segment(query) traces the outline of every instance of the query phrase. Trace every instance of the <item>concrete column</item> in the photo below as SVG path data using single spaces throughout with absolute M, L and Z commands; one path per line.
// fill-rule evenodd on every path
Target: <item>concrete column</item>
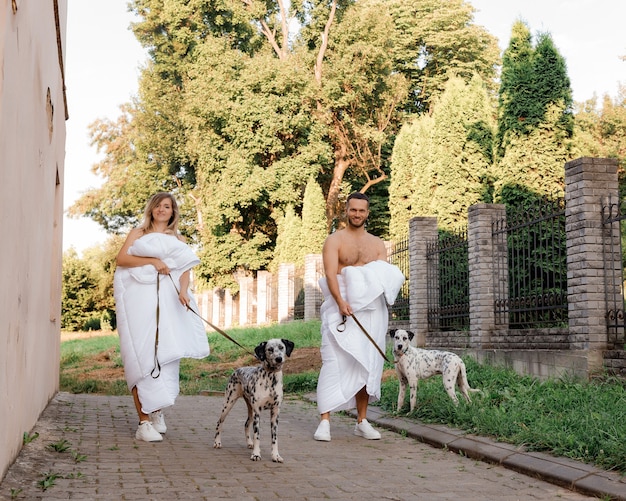
M 492 222 L 506 218 L 506 210 L 503 204 L 476 204 L 468 208 L 468 247 L 470 334 L 470 347 L 481 349 L 490 347 L 491 335 L 496 328 L 504 329 L 508 328 L 508 321 L 503 325 L 496 325 L 495 310 L 496 292 L 504 291 L 508 294 L 507 241 L 506 236 L 494 240 L 492 236 Z
M 240 287 L 239 294 L 239 326 L 248 326 L 251 322 L 249 313 L 252 308 L 252 303 L 253 299 L 252 294 L 252 290 L 253 278 L 248 276 L 241 276 L 237 279 Z
M 324 298 L 318 283 L 319 278 L 323 275 L 322 271 L 322 258 L 321 254 L 310 254 L 305 256 L 304 281 L 305 298 L 304 313 L 304 320 L 306 321 L 319 318 L 319 306 Z
M 257 318 L 256 320 L 258 325 L 262 325 L 268 323 L 269 316 L 268 291 L 268 285 L 271 275 L 269 271 L 258 271 L 256 281 L 257 314 Z
M 566 163 L 565 168 L 568 298 L 568 307 L 570 342 L 570 348 L 581 350 L 588 349 L 588 371 L 592 373 L 602 368 L 602 351 L 606 349 L 608 332 L 605 318 L 608 308 L 606 295 L 608 291 L 606 286 L 603 254 L 604 246 L 611 243 L 619 248 L 619 229 L 610 234 L 610 229 L 603 229 L 601 208 L 610 196 L 614 200 L 619 200 L 617 171 L 619 166 L 617 160 L 585 157 Z M 620 294 L 621 302 L 621 290 L 611 292 Z
M 224 305 L 223 309 L 224 315 L 223 322 L 222 324 L 224 328 L 230 328 L 233 324 L 233 298 L 230 289 L 226 289 L 224 292 L 224 300 L 223 298 Z
M 284 323 L 293 320 L 293 312 L 295 300 L 294 295 L 294 285 L 295 265 L 291 263 L 283 263 L 279 265 L 278 278 L 278 323 Z
M 212 310 L 210 322 L 219 327 L 220 325 L 220 314 L 222 303 L 222 298 L 221 289 L 215 288 L 212 292 Z
M 410 329 L 415 335 L 413 342 L 416 346 L 425 346 L 428 329 L 428 291 L 427 270 L 428 266 L 427 259 L 427 242 L 431 242 L 437 239 L 437 217 L 414 217 L 409 222 L 409 275 L 409 289 Z

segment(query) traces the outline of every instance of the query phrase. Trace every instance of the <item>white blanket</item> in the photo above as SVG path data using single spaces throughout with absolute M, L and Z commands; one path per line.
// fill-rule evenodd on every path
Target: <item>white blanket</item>
M 157 257 L 169 266 L 173 282 L 167 275 L 159 275 L 153 265 L 126 268 L 117 267 L 114 277 L 114 294 L 116 303 L 117 327 L 120 338 L 120 347 L 128 389 L 137 388 L 144 412 L 151 412 L 172 405 L 178 393 L 178 366 L 181 358 L 203 358 L 209 355 L 209 346 L 203 320 L 180 304 L 176 288 L 180 289 L 180 275 L 200 262 L 190 247 L 174 236 L 160 233 L 151 233 L 138 238 L 129 249 L 128 253 L 136 256 Z M 157 357 L 161 368 L 161 376 L 154 378 L 159 372 L 155 368 L 155 342 L 157 322 L 157 303 L 159 310 L 159 333 Z M 197 312 L 199 307 L 190 291 L 190 308 Z M 157 280 L 160 280 L 157 302 Z
M 339 331 L 342 318 L 336 302 L 328 290 L 326 279 L 322 278 L 319 283 L 325 297 L 320 312 L 322 321 L 321 330 L 322 335 L 321 352 L 323 362 L 318 381 L 317 392 L 317 402 L 319 414 L 354 408 L 356 404 L 355 395 L 361 388 L 366 387 L 370 402 L 380 399 L 381 380 L 384 360 L 351 317 L 347 319 L 343 333 Z M 338 278 L 342 297 L 350 304 L 356 317 L 384 353 L 388 321 L 388 313 L 387 304 L 393 304 L 404 281 L 404 277 L 400 269 L 384 261 L 374 261 L 363 266 L 343 268 Z

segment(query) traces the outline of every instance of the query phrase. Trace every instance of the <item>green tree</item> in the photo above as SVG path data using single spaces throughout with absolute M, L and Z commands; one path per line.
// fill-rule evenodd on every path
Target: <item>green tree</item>
M 408 222 L 412 216 L 437 216 L 439 226 L 449 230 L 460 229 L 465 226 L 469 206 L 484 200 L 485 185 L 490 178 L 492 159 L 492 148 L 495 125 L 493 115 L 493 105 L 486 86 L 480 77 L 476 76 L 468 83 L 458 77 L 449 78 L 442 96 L 434 102 L 432 115 L 422 117 L 403 128 L 395 144 L 392 161 L 392 176 L 389 205 L 391 214 L 390 232 L 393 239 L 400 239 L 408 235 Z
M 88 264 L 80 259 L 75 249 L 71 248 L 63 253 L 62 274 L 62 301 L 61 326 L 62 330 L 75 331 L 85 329 L 87 323 L 96 311 L 96 303 L 93 291 L 97 285 L 97 280 Z
M 497 164 L 496 199 L 503 200 L 503 190 L 505 186 L 522 186 L 536 193 L 553 196 L 563 192 L 563 164 L 570 159 L 571 140 L 573 132 L 572 93 L 564 59 L 558 52 L 549 34 L 540 34 L 534 47 L 529 28 L 521 20 L 513 25 L 510 43 L 504 54 L 499 98 L 497 144 Z M 514 197 L 507 202 L 515 203 L 515 189 L 509 189 L 508 194 Z
M 327 236 L 327 228 L 325 212 L 325 202 L 321 188 L 314 178 L 310 177 L 305 188 L 302 209 L 302 236 L 301 247 L 303 256 L 310 254 L 321 254 L 323 244 Z
M 196 229 L 202 262 L 200 277 L 213 286 L 233 285 L 232 273 L 262 269 L 272 261 L 278 226 L 272 215 L 283 214 L 290 203 L 299 214 L 307 180 L 313 175 L 325 195 L 327 231 L 338 221 L 346 193 L 357 190 L 370 193 L 377 209 L 371 224 L 380 234 L 385 231 L 389 161 L 395 136 L 406 112 L 429 109 L 431 100 L 442 87 L 450 67 L 467 80 L 476 71 L 488 80 L 494 75 L 497 52 L 496 39 L 472 24 L 472 8 L 463 0 L 429 0 L 410 8 L 405 1 L 351 0 L 277 2 L 254 0 L 236 3 L 219 0 L 134 0 L 129 6 L 139 17 L 132 29 L 151 57 L 141 74 L 139 97 L 118 123 L 99 123 L 95 132 L 106 157 L 98 172 L 106 182 L 77 203 L 74 212 L 94 216 L 111 231 L 121 231 L 134 223 L 147 196 L 160 188 L 175 192 L 184 203 L 185 220 L 196 226 L 185 230 L 188 235 Z M 298 33 L 289 31 L 293 16 L 301 22 Z
M 270 269 L 275 272 L 281 263 L 293 263 L 301 266 L 304 262 L 304 255 L 302 247 L 303 236 L 302 229 L 302 221 L 299 216 L 295 213 L 293 206 L 288 206 L 283 216 L 278 219 L 278 233 L 275 252 L 274 253 L 274 259 L 271 264 Z
M 575 135 L 577 152 L 576 156 L 589 156 L 618 159 L 622 169 L 626 168 L 626 85 L 620 83 L 617 95 L 614 99 L 608 95 L 604 95 L 599 109 L 596 97 L 578 104 L 575 117 L 576 131 Z

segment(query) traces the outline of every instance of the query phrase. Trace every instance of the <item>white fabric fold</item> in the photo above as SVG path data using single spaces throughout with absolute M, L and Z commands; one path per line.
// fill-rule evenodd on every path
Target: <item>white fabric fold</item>
M 210 354 L 207 335 L 202 320 L 179 302 L 176 288 L 180 289 L 180 276 L 200 261 L 189 246 L 174 236 L 160 233 L 151 233 L 138 238 L 129 249 L 128 253 L 137 256 L 159 258 L 169 266 L 172 279 L 167 276 L 159 275 L 154 266 L 150 265 L 129 268 L 117 267 L 114 277 L 114 294 L 116 303 L 117 327 L 120 339 L 120 349 L 124 366 L 126 381 L 130 390 L 136 385 L 143 410 L 147 413 L 173 405 L 179 391 L 178 372 L 180 358 L 204 358 Z M 155 342 L 157 323 L 157 304 L 159 311 L 159 335 L 157 357 L 162 370 L 160 376 L 155 378 L 150 374 L 155 374 Z M 190 307 L 197 312 L 199 308 L 190 290 Z M 157 299 L 157 279 L 159 282 Z
M 321 278 L 319 283 L 325 298 L 320 311 L 322 323 L 321 328 L 322 337 L 321 350 L 323 363 L 318 380 L 317 393 L 317 405 L 320 414 L 354 408 L 356 404 L 355 395 L 361 388 L 366 387 L 370 402 L 380 399 L 381 380 L 384 360 L 380 354 L 351 317 L 347 318 L 344 331 L 340 331 L 343 320 L 336 302 L 330 293 L 325 278 Z M 355 316 L 384 353 L 388 323 L 388 313 L 387 304 L 393 304 L 405 279 L 399 268 L 384 261 L 378 260 L 359 267 L 352 266 L 343 268 L 338 278 L 341 294 L 351 306 Z

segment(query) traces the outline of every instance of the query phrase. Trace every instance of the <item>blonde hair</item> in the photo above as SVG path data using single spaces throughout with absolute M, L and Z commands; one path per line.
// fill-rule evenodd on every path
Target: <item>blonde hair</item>
M 144 210 L 144 219 L 139 228 L 143 230 L 144 233 L 149 233 L 155 231 L 152 213 L 155 208 L 165 199 L 169 199 L 171 203 L 173 212 L 168 223 L 165 233 L 172 234 L 178 236 L 179 210 L 177 203 L 173 195 L 167 192 L 158 192 L 149 199 Z

